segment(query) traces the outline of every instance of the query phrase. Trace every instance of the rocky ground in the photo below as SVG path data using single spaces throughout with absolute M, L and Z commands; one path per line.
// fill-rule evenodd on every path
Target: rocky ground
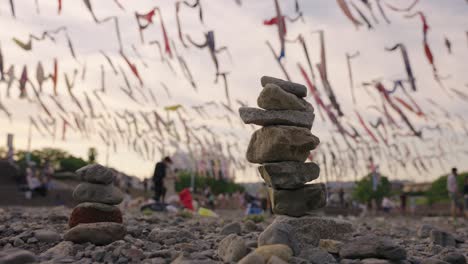
M 396 217 L 348 218 L 336 219 L 321 217 L 296 219 L 284 217 L 270 217 L 259 223 L 243 220 L 240 211 L 221 212 L 221 218 L 189 217 L 185 215 L 171 215 L 167 213 L 154 213 L 150 215 L 144 215 L 138 212 L 124 214 L 124 223 L 127 228 L 127 234 L 124 239 L 104 246 L 96 246 L 90 243 L 78 244 L 63 240 L 63 234 L 69 228 L 67 223 L 71 210 L 63 207 L 45 208 L 24 208 L 16 207 L 0 209 L 0 263 L 27 263 L 31 261 L 42 263 L 232 263 L 359 263 L 367 264 L 404 263 L 465 263 L 468 258 L 468 221 L 460 219 L 455 222 L 447 218 L 412 218 Z

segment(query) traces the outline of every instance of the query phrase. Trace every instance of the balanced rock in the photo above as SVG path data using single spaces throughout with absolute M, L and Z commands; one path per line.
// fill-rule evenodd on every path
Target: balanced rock
M 70 229 L 65 233 L 64 238 L 67 241 L 71 241 L 75 243 L 81 243 L 90 242 L 96 245 L 105 245 L 124 238 L 126 231 L 125 227 L 121 224 L 110 222 L 103 222 L 99 223 L 80 224 Z
M 317 179 L 320 173 L 320 169 L 318 165 L 314 163 L 290 162 L 279 162 L 275 163 L 266 163 L 259 167 L 258 169 L 262 177 L 267 184 L 267 185 L 276 189 L 296 189 L 302 187 L 306 183 L 311 181 Z
M 307 93 L 307 89 L 304 85 L 287 81 L 282 80 L 277 78 L 267 76 L 263 76 L 261 79 L 261 83 L 262 87 L 264 87 L 268 84 L 274 84 L 278 86 L 282 89 L 299 97 L 306 97 Z
M 406 250 L 402 247 L 394 243 L 394 242 L 387 238 L 378 237 L 373 235 L 369 235 L 356 238 L 343 245 L 339 253 L 341 258 L 352 259 L 377 258 L 381 259 L 398 260 L 402 260 L 406 259 Z
M 320 239 L 330 239 L 339 240 L 348 238 L 353 230 L 352 225 L 348 222 L 334 218 L 306 216 L 298 218 L 285 216 L 277 216 L 271 225 L 266 228 L 260 235 L 258 238 L 258 244 L 259 246 L 271 244 L 284 244 L 289 246 L 293 251 L 295 256 L 299 256 L 303 249 L 310 247 L 318 247 Z
M 247 152 L 247 160 L 253 163 L 264 163 L 286 161 L 293 161 L 304 162 L 308 156 L 311 150 L 315 149 L 320 142 L 316 136 L 312 135 L 309 129 L 305 128 L 286 126 L 268 126 L 255 131 L 250 141 Z
M 249 124 L 253 124 L 261 126 L 270 126 L 275 125 L 294 126 L 307 128 L 310 130 L 312 126 L 314 120 L 315 114 L 311 111 L 305 111 L 283 110 L 268 110 L 266 111 L 261 109 L 249 107 L 240 107 L 239 112 L 240 116 L 244 123 Z
M 107 185 L 97 184 L 85 182 L 78 185 L 75 189 L 73 193 L 73 199 L 79 203 L 86 202 L 102 203 L 106 204 L 115 205 L 121 203 L 123 199 L 123 195 L 121 191 L 117 188 L 112 185 Z
M 218 250 L 218 254 L 224 262 L 237 262 L 247 255 L 248 251 L 247 246 L 246 248 L 245 242 L 241 237 L 234 234 L 230 234 L 222 240 L 219 244 Z
M 282 190 L 270 188 L 268 189 L 273 213 L 278 214 L 298 217 L 306 215 L 312 211 L 324 207 L 326 204 L 326 188 L 324 184 L 308 184 L 298 189 L 292 190 Z
M 79 224 L 83 223 L 87 223 L 108 222 L 122 223 L 122 214 L 119 208 L 114 206 L 104 204 L 92 203 L 83 203 L 75 207 L 72 212 L 69 221 L 69 227 L 71 228 Z
M 260 94 L 257 100 L 258 106 L 264 109 L 269 110 L 294 110 L 301 111 L 312 110 L 313 113 L 313 108 L 308 102 L 303 99 L 282 89 L 278 86 L 269 82 L 264 88 Z
M 101 165 L 97 164 L 90 164 L 92 165 L 88 165 L 81 168 L 76 171 L 77 175 L 84 181 L 93 183 L 106 184 L 111 184 L 114 180 L 115 177 L 113 171 Z

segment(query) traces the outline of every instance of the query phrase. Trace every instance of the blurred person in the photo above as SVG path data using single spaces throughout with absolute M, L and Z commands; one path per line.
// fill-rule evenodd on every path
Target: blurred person
M 382 208 L 385 213 L 390 213 L 394 206 L 393 202 L 387 197 L 384 197 L 382 201 Z
M 447 188 L 449 197 L 451 201 L 451 214 L 453 218 L 456 218 L 457 214 L 458 200 L 458 191 L 457 178 L 458 174 L 457 172 L 457 168 L 452 168 L 452 172 L 449 175 L 447 179 Z
M 54 171 L 53 167 L 49 159 L 46 159 L 43 167 L 41 173 L 41 179 L 48 189 L 50 189 L 51 186 L 50 186 L 52 179 L 52 178 Z
M 402 214 L 405 214 L 406 213 L 407 201 L 407 194 L 405 192 L 401 192 L 403 193 L 400 196 L 400 209 Z
M 166 191 L 166 189 L 164 185 L 164 180 L 167 175 L 169 170 L 172 163 L 172 161 L 170 157 L 165 157 L 165 158 L 156 164 L 153 176 L 153 179 L 155 195 L 154 198 L 156 202 L 164 202 L 165 195 Z
M 208 186 L 207 186 L 204 191 L 204 195 L 206 199 L 206 205 L 209 209 L 213 210 L 215 208 L 215 204 L 214 202 L 215 198 L 212 192 L 211 193 L 211 188 Z
M 339 190 L 339 198 L 340 206 L 341 208 L 345 208 L 344 192 L 344 190 L 345 189 L 341 188 Z
M 148 192 L 148 179 L 146 178 L 144 178 L 143 183 L 143 187 L 145 194 Z
M 40 180 L 35 169 L 30 167 L 29 166 L 26 170 L 26 179 L 28 187 L 28 192 L 26 193 L 26 197 L 27 199 L 31 199 L 33 194 L 36 193 L 44 197 L 47 195 L 47 188 Z

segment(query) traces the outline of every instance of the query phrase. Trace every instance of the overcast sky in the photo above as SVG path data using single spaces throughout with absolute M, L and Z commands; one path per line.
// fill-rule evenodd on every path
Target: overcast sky
M 319 42 L 314 30 L 324 30 L 329 78 L 348 120 L 359 127 L 354 114 L 355 108 L 371 120 L 376 115 L 367 107 L 375 103 L 360 84 L 379 78 L 387 80 L 402 79 L 406 76 L 399 52 L 385 52 L 384 48 L 403 42 L 407 47 L 419 90 L 412 95 L 423 108 L 429 111 L 433 108 L 425 98 L 431 98 L 454 114 L 458 113 L 467 119 L 467 102 L 454 96 L 448 97 L 434 81 L 432 70 L 425 57 L 422 40 L 422 24 L 419 18 L 407 19 L 400 13 L 385 9 L 392 24 L 386 24 L 376 8 L 375 13 L 379 22 L 372 31 L 362 27 L 357 31 L 339 8 L 335 0 L 299 0 L 304 16 L 304 22 L 287 23 L 288 37 L 293 38 L 300 33 L 305 36 L 313 63 L 319 62 Z M 63 12 L 58 16 L 56 1 L 38 0 L 41 14 L 36 14 L 35 0 L 16 0 L 16 20 L 11 17 L 8 1 L 0 2 L 0 41 L 6 65 L 15 64 L 17 78 L 23 65 L 30 66 L 30 76 L 34 76 L 35 65 L 41 60 L 47 72 L 52 71 L 53 58 L 59 58 L 60 70 L 70 73 L 87 65 L 86 81 L 77 80 L 75 92 L 89 91 L 100 88 L 100 64 L 106 66 L 106 84 L 108 93 L 103 100 L 115 109 L 152 109 L 132 103 L 120 90 L 122 80 L 114 76 L 99 51 L 103 50 L 122 66 L 126 67 L 119 58 L 117 38 L 112 24 L 96 25 L 82 1 L 63 1 Z M 213 84 L 215 70 L 208 51 L 194 48 L 184 49 L 178 39 L 173 0 L 145 1 L 119 0 L 126 9 L 121 11 L 112 0 L 94 0 L 93 4 L 97 17 L 118 15 L 125 52 L 136 64 L 145 82 L 156 93 L 160 108 L 179 103 L 188 107 L 212 100 L 225 101 L 223 83 Z M 256 106 L 256 98 L 261 90 L 260 78 L 263 74 L 284 78 L 265 42 L 269 40 L 278 52 L 279 44 L 276 27 L 264 26 L 263 20 L 275 17 L 274 0 L 244 0 L 240 7 L 233 0 L 201 0 L 205 19 L 204 24 L 199 23 L 198 12 L 184 7 L 181 12 L 183 31 L 200 43 L 203 39 L 203 32 L 214 29 L 217 46 L 228 46 L 232 59 L 224 53 L 219 56 L 221 71 L 230 71 L 229 82 L 231 97 L 245 101 L 252 106 Z M 467 63 L 468 59 L 468 6 L 465 0 L 422 0 L 413 10 L 425 12 L 430 28 L 428 38 L 440 75 L 451 77 L 444 82 L 446 86 L 468 93 Z M 146 12 L 156 4 L 161 8 L 164 22 L 170 38 L 174 40 L 178 50 L 186 59 L 199 88 L 196 92 L 179 72 L 175 76 L 161 60 L 156 47 L 147 44 L 152 40 L 163 41 L 158 19 L 144 32 L 146 43 L 141 43 L 133 11 Z M 0 138 L 6 138 L 6 133 L 15 133 L 15 148 L 25 149 L 27 145 L 28 116 L 38 111 L 38 106 L 19 99 L 17 84 L 13 85 L 12 98 L 5 98 L 6 83 L 0 83 L 0 99 L 13 114 L 12 123 L 0 112 Z M 32 144 L 33 149 L 46 146 L 64 148 L 76 155 L 85 156 L 88 148 L 98 146 L 100 163 L 104 163 L 106 149 L 98 137 L 84 138 L 75 133 L 69 133 L 66 143 L 58 139 L 42 138 L 36 132 Z M 109 157 L 109 165 L 139 177 L 149 177 L 152 173 L 154 162 L 142 160 L 137 154 L 123 147 Z M 24 51 L 13 43 L 12 37 L 25 40 L 30 33 L 37 34 L 66 25 L 79 61 L 72 59 L 64 37 L 58 37 L 55 43 L 50 41 L 34 42 L 32 51 Z M 302 49 L 298 44 L 287 44 L 284 62 L 293 81 L 304 83 L 296 64 L 306 65 Z M 252 130 L 238 126 L 230 127 L 228 123 L 220 120 L 199 121 L 214 127 L 218 131 L 236 133 L 241 139 L 240 143 L 245 150 Z M 352 61 L 358 105 L 352 104 L 345 54 L 359 51 L 361 55 Z M 330 142 L 331 123 L 322 121 L 317 115 L 312 132 L 324 142 Z M 429 175 L 416 175 L 413 170 L 403 171 L 394 178 L 421 180 L 434 178 L 450 168 L 436 167 Z M 467 159 L 465 154 L 450 154 L 449 164 L 466 170 Z M 294 0 L 280 0 L 283 13 L 294 17 Z M 259 177 L 251 171 L 237 174 L 237 181 L 256 181 Z M 458 153 L 466 148 L 464 141 L 452 142 L 445 138 L 451 149 Z M 68 102 L 63 76 L 60 76 L 59 92 L 61 100 Z M 131 44 L 136 46 L 149 67 L 145 68 L 132 50 Z M 444 45 L 445 36 L 452 42 L 453 54 L 449 55 Z M 407 6 L 409 0 L 385 0 L 396 6 Z M 431 125 L 427 120 L 418 120 L 416 116 L 408 114 L 417 125 Z M 161 81 L 168 85 L 172 98 L 168 97 L 161 85 Z M 422 152 L 430 151 L 434 145 L 426 144 L 420 148 Z M 52 93 L 49 82 L 45 87 L 45 93 Z M 360 1 L 354 1 L 363 11 L 367 11 Z M 312 98 L 307 99 L 316 107 Z M 133 77 L 132 84 L 138 84 Z M 174 59 L 171 64 L 178 65 Z

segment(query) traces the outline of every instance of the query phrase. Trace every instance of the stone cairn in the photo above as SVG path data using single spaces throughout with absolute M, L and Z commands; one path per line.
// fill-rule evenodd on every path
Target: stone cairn
M 244 123 L 262 126 L 259 130 L 255 131 L 251 138 L 247 152 L 247 160 L 252 163 L 263 164 L 258 168 L 262 177 L 267 184 L 272 210 L 276 214 L 298 217 L 306 215 L 316 209 L 324 207 L 326 203 L 326 189 L 324 184 L 305 184 L 318 178 L 320 171 L 319 166 L 314 163 L 304 163 L 308 157 L 311 150 L 315 149 L 321 141 L 310 132 L 315 117 L 313 106 L 303 99 L 307 94 L 307 88 L 303 85 L 265 76 L 260 79 L 263 89 L 258 98 L 257 103 L 262 109 L 247 107 L 240 107 L 239 112 Z
M 70 229 L 64 234 L 64 239 L 70 241 L 77 243 L 81 243 L 90 242 L 97 245 L 104 245 L 123 238 L 127 232 L 122 222 L 122 214 L 120 210 L 116 205 L 120 204 L 123 199 L 123 194 L 119 189 L 113 186 L 113 182 L 115 177 L 113 171 L 105 167 L 98 164 L 94 164 L 83 167 L 76 172 L 83 182 L 76 187 L 73 193 L 73 199 L 79 203 L 73 210 L 69 219 L 69 225 Z

